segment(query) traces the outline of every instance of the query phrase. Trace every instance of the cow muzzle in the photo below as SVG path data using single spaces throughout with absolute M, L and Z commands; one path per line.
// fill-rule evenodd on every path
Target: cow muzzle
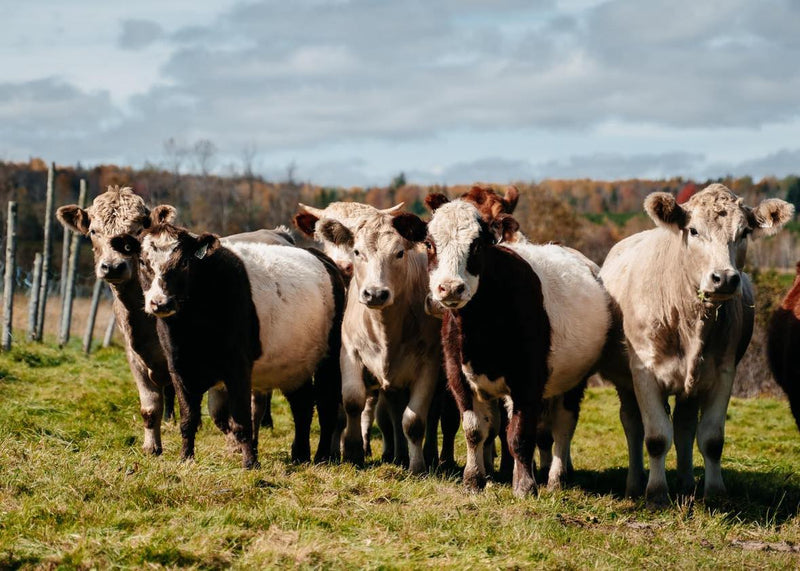
M 469 300 L 471 296 L 467 292 L 466 282 L 460 280 L 450 280 L 440 282 L 436 287 L 433 296 L 435 300 L 448 309 L 459 309 L 465 305 Z
M 146 311 L 160 318 L 168 317 L 174 315 L 177 311 L 177 304 L 174 298 L 168 297 L 151 298 L 147 304 Z
M 112 284 L 116 284 L 126 281 L 131 278 L 131 271 L 130 266 L 126 260 L 101 260 L 96 267 L 96 273 L 97 277 L 106 281 Z
M 701 290 L 705 298 L 714 301 L 723 301 L 733 298 L 741 293 L 741 277 L 739 272 L 734 269 L 726 269 L 722 270 L 716 270 L 712 272 L 707 276 L 702 285 Z
M 362 289 L 359 300 L 370 308 L 383 308 L 391 303 L 391 293 L 388 288 L 376 287 L 367 287 Z

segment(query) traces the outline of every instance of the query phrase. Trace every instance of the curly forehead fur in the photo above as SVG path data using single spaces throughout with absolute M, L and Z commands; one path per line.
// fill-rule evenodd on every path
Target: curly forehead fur
M 130 187 L 109 186 L 106 192 L 96 197 L 92 205 L 87 210 L 91 217 L 91 225 L 103 234 L 114 235 L 125 233 L 133 233 L 141 229 L 144 219 L 149 212 L 142 198 L 134 193 Z
M 734 232 L 740 227 L 748 226 L 748 215 L 742 203 L 742 199 L 738 197 L 724 185 L 718 183 L 714 183 L 692 196 L 682 207 L 690 213 L 690 221 L 704 220 L 706 224 L 716 224 L 724 229 Z
M 377 214 L 369 217 L 362 218 L 358 224 L 356 229 L 354 238 L 357 243 L 364 247 L 372 251 L 384 251 L 388 253 L 387 247 L 399 240 L 404 246 L 408 245 L 406 240 L 398 234 L 392 223 L 393 216 L 385 214 Z
M 463 200 L 456 200 L 443 205 L 436 210 L 428 226 L 428 232 L 439 245 L 449 242 L 455 242 L 464 244 L 468 246 L 473 240 L 479 236 L 481 231 L 480 214 L 477 208 L 472 204 Z

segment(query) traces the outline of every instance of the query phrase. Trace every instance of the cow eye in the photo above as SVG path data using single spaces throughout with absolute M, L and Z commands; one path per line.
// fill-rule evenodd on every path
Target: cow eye
M 130 244 L 126 243 L 123 247 L 123 249 L 126 253 L 130 253 L 132 249 L 131 248 Z
M 430 240 L 426 240 L 424 243 L 425 246 L 428 251 L 430 251 L 433 249 L 433 245 Z
M 89 234 L 90 236 L 94 236 L 96 233 L 94 229 L 90 229 Z
M 359 258 L 360 254 L 359 250 L 354 250 L 354 254 L 357 258 L 358 256 Z
M 689 231 L 692 236 L 698 236 L 698 232 L 696 229 L 696 228 L 691 227 L 690 226 Z
M 404 254 L 404 250 L 400 250 L 400 251 L 396 253 L 395 257 L 398 259 L 400 259 L 402 258 Z

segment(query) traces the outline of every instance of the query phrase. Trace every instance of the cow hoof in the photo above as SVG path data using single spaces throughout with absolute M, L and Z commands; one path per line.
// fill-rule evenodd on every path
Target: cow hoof
M 469 492 L 478 493 L 484 489 L 486 485 L 486 477 L 476 471 L 473 472 L 465 470 L 463 480 L 465 486 Z
M 718 499 L 723 498 L 727 496 L 727 492 L 724 484 L 721 483 L 716 485 L 712 485 L 706 484 L 704 487 L 704 500 Z
M 646 504 L 654 506 L 664 506 L 669 504 L 669 496 L 667 487 L 663 485 L 658 486 L 648 487 L 646 491 Z
M 642 473 L 639 477 L 633 476 L 633 477 L 629 474 L 626 482 L 625 497 L 629 499 L 637 499 L 644 495 L 644 493 L 647 482 L 646 476 Z
M 686 477 L 679 477 L 677 483 L 677 494 L 683 496 L 695 496 L 696 488 L 694 478 L 690 476 Z
M 348 446 L 346 441 L 343 456 L 344 461 L 353 464 L 357 466 L 363 466 L 365 461 L 364 456 L 364 452 L 360 444 L 357 446 Z
M 563 487 L 563 483 L 562 478 L 549 478 L 547 486 L 548 491 L 553 492 L 560 491 Z
M 250 470 L 259 469 L 261 468 L 260 462 L 257 460 L 251 460 L 249 461 L 245 460 L 244 462 L 243 460 L 243 465 L 244 469 Z
M 422 475 L 427 473 L 427 469 L 424 463 L 420 463 L 409 467 L 409 471 L 413 474 L 418 475 Z
M 148 455 L 159 456 L 162 454 L 162 447 L 159 445 L 149 444 L 143 446 L 143 452 Z

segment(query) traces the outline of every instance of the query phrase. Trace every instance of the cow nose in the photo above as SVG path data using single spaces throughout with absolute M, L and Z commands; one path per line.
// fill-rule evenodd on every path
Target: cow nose
M 105 260 L 100 262 L 99 267 L 99 273 L 100 277 L 105 278 L 113 278 L 117 276 L 123 272 L 125 268 L 125 262 L 123 261 L 116 262 Z
M 149 304 L 151 312 L 157 315 L 161 315 L 173 313 L 175 309 L 175 303 L 173 299 L 164 297 L 166 298 L 152 299 Z
M 361 294 L 362 301 L 367 305 L 371 307 L 379 307 L 385 305 L 389 298 L 390 294 L 389 290 L 386 288 L 365 288 Z
M 466 286 L 464 282 L 444 282 L 439 284 L 437 289 L 441 296 L 444 298 L 455 296 L 459 296 L 465 292 Z
M 711 279 L 716 293 L 732 293 L 737 290 L 741 282 L 741 278 L 739 272 L 734 270 L 719 270 L 712 273 Z

